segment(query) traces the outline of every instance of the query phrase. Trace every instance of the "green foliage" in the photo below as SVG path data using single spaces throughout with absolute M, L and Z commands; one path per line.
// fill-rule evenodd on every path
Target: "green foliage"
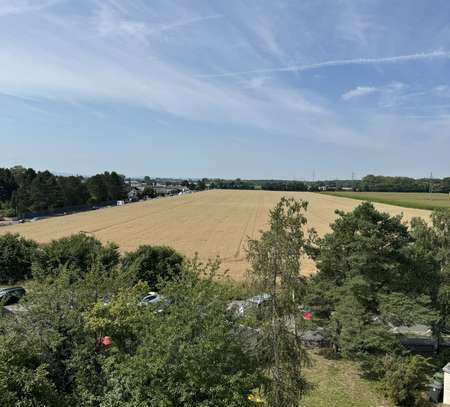
M 0 168 L 0 202 L 10 201 L 12 197 L 13 192 L 17 189 L 17 184 L 14 178 L 12 171 L 8 169 Z
M 32 213 L 52 212 L 64 208 L 71 208 L 117 200 L 125 199 L 127 192 L 124 177 L 115 172 L 99 174 L 87 179 L 77 176 L 56 176 L 48 171 L 36 172 L 32 169 L 18 166 L 11 169 L 0 169 L 0 208 L 3 213 L 21 216 Z
M 88 202 L 89 198 L 89 193 L 85 184 L 82 177 L 78 176 L 69 176 L 65 177 L 58 177 L 58 182 L 62 190 L 63 204 L 64 207 L 79 206 L 84 205 Z
M 99 406 L 105 384 L 102 366 L 105 353 L 97 343 L 98 338 L 87 325 L 86 320 L 88 313 L 97 302 L 102 303 L 116 294 L 120 288 L 126 291 L 130 280 L 117 269 L 106 272 L 98 267 L 84 273 L 84 279 L 73 280 L 73 271 L 66 267 L 60 267 L 53 277 L 30 281 L 28 294 L 23 300 L 24 311 L 16 314 L 11 318 L 3 317 L 0 321 L 0 345 L 4 340 L 14 345 L 0 348 L 5 354 L 5 363 L 1 360 L 4 371 L 0 370 L 0 383 L 4 383 L 5 391 L 17 395 L 17 404 L 13 403 L 8 405 L 36 405 L 65 407 L 74 406 Z M 29 391 L 37 394 L 34 399 L 39 398 L 40 404 L 26 404 L 31 396 L 22 393 Z M 18 393 L 18 380 L 22 380 L 23 391 Z
M 30 277 L 31 273 L 31 266 L 37 249 L 37 245 L 34 241 L 28 240 L 17 235 L 10 234 L 0 235 L 0 283 L 7 283 L 11 284 Z
M 421 392 L 425 390 L 429 377 L 430 368 L 432 367 L 427 359 L 419 355 L 414 355 L 403 357 L 387 356 L 384 362 L 384 366 L 386 370 L 386 375 L 384 379 L 384 385 L 386 393 L 397 405 L 410 407 L 414 406 L 419 398 Z
M 427 192 L 429 189 L 429 184 L 428 180 L 416 180 L 412 178 L 404 177 L 376 176 L 374 175 L 368 175 L 363 177 L 360 183 L 360 187 L 362 191 L 406 192 Z
M 379 305 L 378 309 L 381 317 L 384 321 L 394 324 L 396 326 L 405 325 L 410 326 L 416 324 L 424 324 L 430 326 L 437 322 L 439 318 L 439 313 L 431 307 L 431 299 L 427 296 L 423 295 L 418 297 L 413 298 L 403 293 L 394 292 L 387 294 L 380 294 L 378 298 Z
M 150 198 L 156 198 L 158 195 L 155 189 L 151 187 L 147 186 L 142 192 L 142 196 Z
M 203 266 L 195 262 L 182 264 L 174 251 L 156 250 L 159 255 L 168 253 L 178 261 L 166 264 L 179 265 L 178 274 L 171 274 L 172 280 L 160 285 L 163 301 L 155 305 L 140 305 L 140 299 L 150 288 L 142 281 L 132 287 L 135 276 L 131 270 L 125 271 L 117 266 L 117 251 L 103 246 L 96 240 L 84 235 L 76 235 L 44 246 L 34 270 L 40 270 L 38 277 L 29 283 L 29 293 L 24 299 L 22 312 L 0 318 L 0 386 L 3 404 L 22 406 L 94 407 L 103 406 L 249 406 L 248 394 L 262 383 L 262 377 L 254 355 L 245 351 L 246 342 L 241 333 L 240 321 L 226 309 L 233 288 L 216 283 L 218 262 Z M 114 344 L 109 348 L 104 348 L 99 341 L 103 336 L 110 336 Z
M 283 191 L 307 191 L 308 189 L 307 185 L 304 183 L 300 181 L 288 181 L 284 182 L 280 181 L 269 181 L 271 182 L 266 182 L 262 184 L 262 189 L 264 190 Z
M 108 172 L 90 177 L 85 184 L 90 194 L 89 203 L 100 203 L 110 201 L 122 200 L 126 198 L 126 191 L 124 177 L 119 175 L 114 171 L 110 173 Z
M 141 280 L 147 282 L 151 288 L 155 289 L 160 281 L 174 278 L 180 273 L 183 260 L 183 256 L 170 247 L 162 246 L 154 246 L 144 245 L 139 247 L 136 251 L 125 254 L 122 260 L 123 269 L 135 275 L 136 281 Z
M 270 295 L 269 305 L 259 308 L 258 320 L 260 324 L 257 348 L 257 353 L 267 372 L 267 380 L 263 387 L 263 394 L 269 406 L 297 406 L 301 397 L 305 393 L 307 386 L 302 374 L 302 369 L 309 361 L 299 339 L 302 322 L 299 316 L 298 307 L 301 302 L 304 292 L 304 280 L 299 274 L 301 256 L 305 254 L 306 240 L 304 230 L 306 219 L 304 213 L 307 208 L 307 202 L 283 198 L 270 213 L 270 227 L 268 231 L 262 233 L 259 240 L 250 240 L 248 244 L 248 256 L 251 266 L 250 277 L 253 284 L 262 292 Z
M 61 400 L 58 396 L 54 385 L 48 377 L 48 366 L 40 360 L 37 349 L 27 336 L 20 336 L 12 334 L 0 335 L 0 384 L 1 404 L 5 406 L 28 407 L 38 406 L 59 407 Z
M 380 379 L 385 377 L 391 389 L 398 378 L 393 363 L 385 363 L 386 354 L 393 359 L 413 363 L 406 358 L 407 350 L 401 347 L 397 339 L 391 332 L 392 326 L 411 325 L 421 323 L 434 327 L 436 332 L 440 317 L 437 303 L 438 293 L 442 288 L 442 279 L 438 266 L 439 262 L 438 247 L 448 247 L 441 240 L 444 234 L 436 232 L 424 222 L 417 219 L 412 222 L 411 231 L 401 222 L 401 218 L 378 212 L 370 203 L 362 203 L 351 213 L 338 212 L 338 218 L 331 226 L 332 232 L 315 241 L 319 252 L 316 256 L 318 272 L 308 283 L 307 303 L 315 306 L 330 318 L 327 328 L 335 348 L 343 357 L 360 361 L 365 377 Z M 395 396 L 392 389 L 391 395 L 399 401 L 405 397 L 411 400 L 417 395 Z M 413 379 L 408 378 L 403 386 L 408 387 Z M 417 375 L 418 383 L 422 377 Z
M 250 404 L 245 398 L 251 390 L 260 384 L 260 378 L 255 365 L 255 360 L 243 351 L 236 335 L 239 329 L 238 321 L 226 311 L 226 296 L 221 286 L 214 282 L 217 267 L 213 264 L 202 267 L 196 262 L 184 265 L 184 270 L 180 277 L 167 284 L 162 293 L 167 302 L 163 311 L 157 312 L 158 305 L 145 307 L 134 306 L 134 315 L 123 299 L 118 298 L 120 305 L 116 308 L 110 306 L 110 319 L 116 327 L 122 326 L 127 333 L 138 329 L 138 344 L 135 352 L 128 354 L 119 351 L 121 345 L 115 345 L 105 363 L 105 370 L 108 382 L 103 404 L 109 406 L 232 406 L 240 407 Z M 134 323 L 134 318 L 147 321 L 144 325 Z M 92 315 L 94 321 L 98 319 L 98 315 Z M 133 321 L 128 328 L 128 321 Z M 124 322 L 116 322 L 120 318 Z
M 38 251 L 33 267 L 33 276 L 40 278 L 55 274 L 60 270 L 61 266 L 67 266 L 71 271 L 74 278 L 82 277 L 87 272 L 95 268 L 101 272 L 110 271 L 119 264 L 120 258 L 118 248 L 114 243 L 104 245 L 94 237 L 81 233 L 55 240 L 42 246 L 41 250 Z
M 40 172 L 34 178 L 31 183 L 29 192 L 30 196 L 30 202 L 29 211 L 35 212 L 49 210 L 51 211 L 63 207 L 64 203 L 64 199 L 62 190 L 55 176 L 48 171 Z
M 441 318 L 440 323 L 445 324 L 449 323 L 448 315 L 450 315 L 450 209 L 441 209 L 433 212 L 431 217 L 432 221 L 432 225 L 430 226 L 420 219 L 413 219 L 411 232 L 415 240 L 415 250 L 425 253 L 424 257 L 429 268 L 434 270 L 436 276 L 435 281 L 431 280 L 435 287 L 435 294 L 433 298 L 440 312 Z
M 338 304 L 335 311 L 330 319 L 329 330 L 332 340 L 341 354 L 346 358 L 356 360 L 367 361 L 368 357 L 381 356 L 398 348 L 394 337 L 388 332 L 383 324 L 375 319 L 375 315 L 367 312 L 364 307 L 352 293 L 344 290 L 340 290 L 342 300 Z M 367 363 L 364 366 L 371 369 L 365 371 L 366 375 L 371 376 L 377 376 L 376 370 L 378 366 Z
M 401 221 L 401 217 L 391 217 L 387 214 L 378 212 L 371 203 L 363 203 L 349 213 L 337 212 L 339 216 L 335 223 L 331 225 L 332 231 L 319 241 L 320 252 L 316 259 L 319 272 L 314 282 L 326 281 L 338 287 L 346 284 L 353 293 L 367 310 L 373 312 L 377 311 L 379 293 L 404 292 L 410 295 L 432 295 L 435 289 L 434 284 L 426 285 L 422 284 L 424 272 L 428 273 L 430 283 L 436 280 L 434 269 L 424 271 L 421 252 L 412 252 L 411 245 L 413 240 L 406 227 Z

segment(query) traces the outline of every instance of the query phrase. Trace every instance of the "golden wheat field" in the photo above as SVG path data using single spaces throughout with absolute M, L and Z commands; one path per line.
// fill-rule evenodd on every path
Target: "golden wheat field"
M 290 196 L 309 201 L 308 216 L 308 227 L 314 227 L 321 236 L 329 230 L 329 225 L 335 218 L 335 208 L 350 212 L 359 202 L 353 199 L 303 192 L 242 191 L 220 190 L 211 191 L 135 203 L 123 206 L 113 207 L 87 212 L 45 219 L 35 222 L 4 227 L 0 227 L 0 234 L 10 232 L 17 233 L 40 242 L 45 242 L 82 231 L 95 236 L 104 242 L 111 241 L 117 243 L 123 252 L 134 250 L 140 245 L 147 244 L 168 245 L 191 257 L 197 252 L 201 261 L 220 256 L 223 269 L 228 269 L 231 277 L 238 279 L 242 278 L 248 266 L 245 256 L 245 248 L 248 237 L 253 238 L 258 237 L 259 231 L 267 227 L 268 212 L 279 200 L 282 196 Z M 403 213 L 406 221 L 417 215 L 429 219 L 430 211 L 405 208 L 381 204 L 375 204 L 378 209 L 394 214 Z M 310 261 L 303 261 L 302 272 L 308 274 L 314 271 L 314 264 Z

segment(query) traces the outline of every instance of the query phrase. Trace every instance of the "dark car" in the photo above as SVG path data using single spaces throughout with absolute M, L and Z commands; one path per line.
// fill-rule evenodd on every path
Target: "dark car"
M 0 304 L 3 305 L 9 305 L 17 303 L 26 293 L 25 289 L 21 287 L 13 287 L 11 288 L 0 288 Z

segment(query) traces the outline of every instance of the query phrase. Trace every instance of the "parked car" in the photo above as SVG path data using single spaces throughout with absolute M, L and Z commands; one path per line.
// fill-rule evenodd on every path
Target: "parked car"
M 162 299 L 160 295 L 158 293 L 154 292 L 150 292 L 145 296 L 144 296 L 140 302 L 141 306 L 142 305 L 154 304 L 160 302 Z
M 251 298 L 244 300 L 235 300 L 228 304 L 228 309 L 234 311 L 236 315 L 243 316 L 251 309 L 257 308 L 268 302 L 272 298 L 270 294 L 262 293 Z
M 26 294 L 26 290 L 24 288 L 20 287 L 13 287 L 11 288 L 1 288 L 0 291 L 0 304 L 3 305 L 11 305 L 16 303 Z

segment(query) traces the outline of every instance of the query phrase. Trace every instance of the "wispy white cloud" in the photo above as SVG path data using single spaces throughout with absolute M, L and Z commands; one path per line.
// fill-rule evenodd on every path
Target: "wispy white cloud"
M 120 35 L 124 34 L 143 39 L 148 36 L 154 35 L 174 30 L 177 30 L 206 21 L 216 19 L 223 18 L 223 16 L 218 14 L 190 17 L 177 20 L 166 23 L 153 24 L 143 21 L 130 19 L 122 16 L 113 8 L 104 4 L 100 8 L 96 20 L 96 25 L 98 32 L 102 35 Z
M 407 93 L 408 86 L 401 82 L 392 82 L 388 84 L 376 87 L 372 86 L 358 86 L 342 94 L 341 99 L 347 101 L 352 99 L 377 94 L 380 98 L 378 105 L 385 107 L 393 107 L 399 99 L 405 99 L 423 94 L 423 92 L 413 92 Z
M 62 1 L 63 0 L 0 0 L 0 17 L 9 15 L 14 14 L 21 14 L 34 11 L 40 10 L 53 5 Z
M 57 105 L 64 102 L 96 107 L 118 103 L 146 109 L 175 128 L 177 122 L 203 123 L 204 128 L 239 128 L 242 133 L 270 134 L 274 137 L 300 138 L 315 142 L 356 147 L 383 147 L 386 135 L 400 137 L 410 131 L 403 118 L 391 109 L 392 115 L 376 116 L 368 109 L 356 118 L 345 111 L 354 107 L 351 103 L 337 102 L 338 106 L 329 103 L 333 98 L 326 89 L 329 72 L 320 72 L 323 78 L 306 83 L 299 77 L 269 75 L 275 72 L 301 72 L 335 66 L 393 64 L 402 62 L 450 59 L 450 52 L 442 50 L 420 53 L 399 53 L 396 47 L 389 48 L 394 57 L 350 58 L 356 53 L 346 48 L 333 53 L 321 38 L 321 30 L 305 32 L 306 42 L 325 44 L 308 48 L 279 28 L 279 20 L 291 22 L 290 28 L 300 26 L 296 20 L 305 17 L 300 13 L 291 13 L 288 6 L 272 19 L 272 3 L 268 2 L 254 14 L 252 9 L 239 7 L 238 13 L 231 2 L 222 7 L 205 2 L 202 7 L 184 7 L 181 2 L 158 1 L 129 3 L 121 0 L 94 2 L 97 7 L 84 10 L 83 16 L 45 13 L 45 19 L 33 21 L 34 31 L 28 31 L 29 19 L 8 35 L 14 42 L 3 40 L 0 26 L 0 91 L 21 97 L 37 99 Z M 384 78 L 380 72 L 381 82 L 368 77 L 356 81 L 351 77 L 344 78 L 349 90 L 341 96 L 344 101 L 371 94 L 377 95 L 375 108 L 394 106 L 406 95 L 407 86 L 396 81 L 396 77 Z M 360 43 L 370 43 L 371 22 L 362 18 L 360 23 L 345 34 L 346 39 L 355 35 Z M 426 134 L 426 129 L 446 129 L 443 124 L 437 124 L 429 119 L 416 128 Z M 281 67 L 269 69 L 245 69 L 255 66 L 276 66 Z M 225 72 L 211 75 L 196 75 L 202 69 L 207 72 Z M 330 29 L 330 38 L 335 39 L 332 24 L 322 24 Z M 288 64 L 293 59 L 306 62 L 300 65 Z M 378 55 L 374 48 L 369 48 L 367 54 Z M 208 80 L 212 77 L 223 77 L 223 80 Z M 180 137 L 184 137 L 184 129 L 180 129 Z
M 348 100 L 357 97 L 364 96 L 375 93 L 379 91 L 379 89 L 375 87 L 365 86 L 359 86 L 355 88 L 348 91 L 344 93 L 341 97 L 344 100 Z
M 450 59 L 450 51 L 438 50 L 435 51 L 386 57 L 370 58 L 361 58 L 351 59 L 333 60 L 325 61 L 317 63 L 274 68 L 249 70 L 245 71 L 227 72 L 212 74 L 198 75 L 201 77 L 207 78 L 235 76 L 249 74 L 254 74 L 290 72 L 299 72 L 337 66 L 354 65 L 391 64 L 403 62 L 414 61 L 437 59 Z

